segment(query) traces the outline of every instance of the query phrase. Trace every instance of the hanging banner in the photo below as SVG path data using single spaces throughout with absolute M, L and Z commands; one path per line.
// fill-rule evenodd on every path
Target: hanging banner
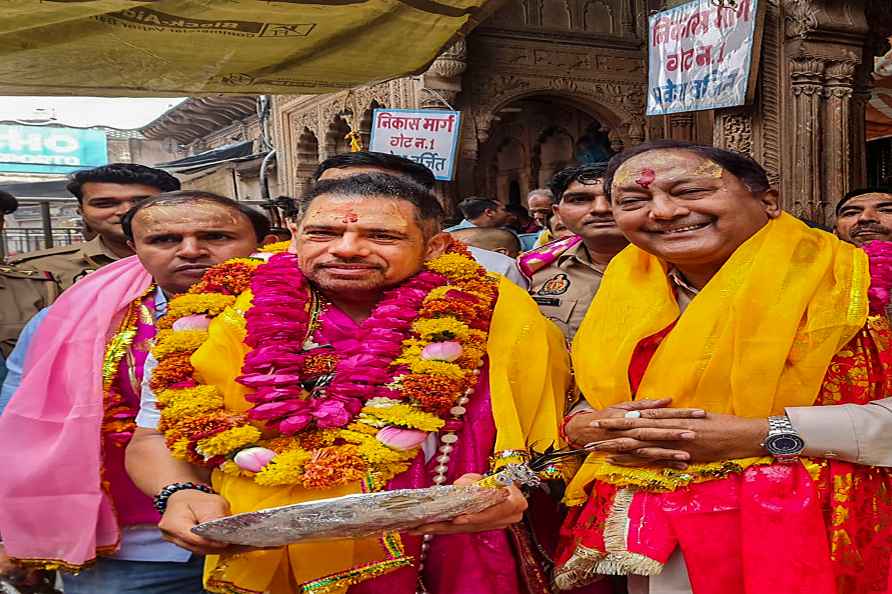
M 100 130 L 51 127 L 8 125 L 0 125 L 0 172 L 59 173 L 66 174 L 80 169 L 96 167 L 108 163 L 106 133 Z
M 437 180 L 448 181 L 453 179 L 460 131 L 461 113 L 457 111 L 435 110 L 376 109 L 373 113 L 370 150 L 402 156 L 428 167 L 434 174 Z
M 458 36 L 465 35 L 493 12 L 498 2 L 491 0 L 255 0 L 19 0 L 4 3 L 0 15 L 0 95 L 187 96 L 217 93 L 246 94 L 311 94 L 328 93 L 425 71 L 434 58 Z
M 659 12 L 649 17 L 649 63 L 647 116 L 740 106 L 751 100 L 754 91 L 761 37 L 762 0 L 723 0 L 717 3 L 713 0 L 695 0 L 671 9 Z

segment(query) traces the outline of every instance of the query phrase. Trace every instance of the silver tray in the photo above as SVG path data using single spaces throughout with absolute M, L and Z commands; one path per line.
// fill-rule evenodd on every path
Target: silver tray
M 446 521 L 463 514 L 477 513 L 503 501 L 508 495 L 507 490 L 470 486 L 443 485 L 420 489 L 408 489 L 349 495 L 239 514 L 203 523 L 194 527 L 191 531 L 203 537 L 222 542 L 257 547 L 275 547 L 303 541 L 366 537 L 393 531 L 404 531 L 426 523 Z

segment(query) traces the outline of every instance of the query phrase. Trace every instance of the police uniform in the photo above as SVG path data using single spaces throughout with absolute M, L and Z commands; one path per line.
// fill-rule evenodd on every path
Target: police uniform
M 27 322 L 43 308 L 51 304 L 60 292 L 59 287 L 51 274 L 37 271 L 22 270 L 6 265 L 0 265 L 0 349 L 4 359 L 12 352 L 19 334 Z
M 86 242 L 25 253 L 9 258 L 9 263 L 21 269 L 31 269 L 51 273 L 55 278 L 63 291 L 88 274 L 119 259 L 101 240 L 101 236 L 97 236 Z
M 555 241 L 521 255 L 518 261 L 519 267 L 530 282 L 530 294 L 537 303 L 542 314 L 559 326 L 568 341 L 572 340 L 586 313 L 599 287 L 604 269 L 592 263 L 584 244 L 577 235 Z

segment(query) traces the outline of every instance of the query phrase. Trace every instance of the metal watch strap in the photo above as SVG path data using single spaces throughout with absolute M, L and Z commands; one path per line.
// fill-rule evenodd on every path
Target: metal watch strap
M 779 416 L 772 416 L 768 417 L 769 429 L 769 435 L 774 432 L 797 433 L 790 419 L 785 415 L 781 415 Z

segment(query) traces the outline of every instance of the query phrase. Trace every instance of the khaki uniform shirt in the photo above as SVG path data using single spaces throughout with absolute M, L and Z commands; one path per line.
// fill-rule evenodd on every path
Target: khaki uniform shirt
M 592 263 L 584 244 L 581 242 L 560 255 L 552 264 L 533 273 L 529 291 L 543 315 L 557 324 L 568 341 L 572 341 L 599 287 L 604 271 Z
M 35 271 L 19 270 L 11 266 L 0 265 L 0 351 L 5 359 L 9 356 L 22 329 L 29 320 L 43 308 L 51 304 L 61 290 L 51 274 Z
M 119 259 L 102 241 L 100 235 L 87 242 L 52 248 L 21 254 L 10 258 L 9 263 L 21 269 L 31 269 L 51 273 L 56 279 L 63 291 L 88 274 Z

